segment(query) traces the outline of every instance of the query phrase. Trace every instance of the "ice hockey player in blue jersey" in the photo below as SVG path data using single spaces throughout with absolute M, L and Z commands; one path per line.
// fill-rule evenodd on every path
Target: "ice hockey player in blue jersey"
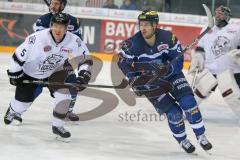
M 36 22 L 34 26 L 34 31 L 39 31 L 50 27 L 50 22 L 52 17 L 55 13 L 62 12 L 67 4 L 67 0 L 51 0 L 50 3 L 49 10 L 50 12 L 39 17 Z M 78 23 L 77 18 L 74 17 L 69 14 L 68 15 L 68 16 L 70 20 L 68 25 L 67 30 L 78 36 L 82 39 L 81 34 Z M 74 113 L 73 112 L 74 104 L 75 106 L 76 97 L 73 96 L 72 104 L 70 108 L 69 107 L 69 112 L 67 116 L 68 119 L 72 121 L 78 121 L 79 119 L 78 115 L 77 115 Z
M 51 0 L 50 3 L 49 10 L 50 12 L 39 17 L 36 22 L 34 26 L 34 31 L 39 31 L 50 27 L 50 22 L 53 15 L 54 14 L 60 12 L 62 12 L 67 4 L 67 0 Z M 75 34 L 81 38 L 81 31 L 80 31 L 78 22 L 77 18 L 69 14 L 68 14 L 70 21 L 67 29 L 74 34 Z
M 156 28 L 159 21 L 159 19 L 157 12 L 149 10 L 145 10 L 138 17 L 138 22 L 140 31 L 123 43 L 119 54 L 118 67 L 121 69 L 133 90 L 138 96 L 145 95 L 147 99 L 151 102 L 159 114 L 166 114 L 169 126 L 172 132 L 173 136 L 184 150 L 188 153 L 191 153 L 195 151 L 195 147 L 187 138 L 183 116 L 183 111 L 201 147 L 206 151 L 212 149 L 212 144 L 207 139 L 205 135 L 205 129 L 200 111 L 198 107 L 192 91 L 182 71 L 183 67 L 183 58 L 181 44 L 175 35 L 168 31 Z M 154 86 L 160 87 L 159 94 L 148 94 L 152 90 L 147 90 Z M 145 77 L 149 76 L 149 72 L 150 70 L 153 76 L 157 74 L 159 78 L 150 81 Z M 161 92 L 165 89 L 165 93 Z M 144 82 L 147 85 L 143 85 Z

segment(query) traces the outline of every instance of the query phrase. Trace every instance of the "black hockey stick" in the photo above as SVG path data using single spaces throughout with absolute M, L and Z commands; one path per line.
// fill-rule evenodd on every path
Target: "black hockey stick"
M 84 87 L 99 88 L 106 88 L 119 89 L 123 89 L 127 87 L 128 85 L 128 81 L 124 79 L 123 79 L 121 83 L 120 84 L 115 86 L 107 85 L 91 84 L 82 84 L 80 85 L 76 83 L 68 83 L 56 82 L 52 82 L 37 80 L 32 80 L 34 81 L 28 80 L 24 80 L 23 83 L 30 84 L 48 85 L 62 86 L 71 87 L 76 87 L 76 88 L 80 87 Z
M 214 22 L 213 17 L 209 8 L 204 4 L 202 4 L 205 10 L 206 14 L 208 18 L 208 25 L 206 29 L 196 38 L 195 38 L 193 42 L 186 47 L 183 51 L 183 53 L 187 51 L 188 49 L 192 48 L 192 46 L 198 42 L 205 34 L 209 32 L 214 25 Z
M 45 3 L 49 8 L 50 4 L 48 1 L 49 0 L 44 0 Z

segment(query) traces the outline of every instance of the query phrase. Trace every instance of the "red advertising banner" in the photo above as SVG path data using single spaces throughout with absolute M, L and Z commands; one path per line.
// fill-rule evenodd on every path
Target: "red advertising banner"
M 103 52 L 108 53 L 108 49 L 106 47 L 109 43 L 113 43 L 113 46 L 107 46 L 110 47 L 116 48 L 116 51 L 119 47 L 119 44 L 124 40 L 128 38 L 137 32 L 138 30 L 136 26 L 136 23 L 132 22 L 121 21 L 103 20 L 102 19 L 101 26 L 101 37 L 100 52 Z
M 105 47 L 110 43 L 113 45 L 107 47 L 113 47 L 117 50 L 121 41 L 127 39 L 138 31 L 137 23 L 133 22 L 120 21 L 108 20 L 102 20 L 101 25 L 101 37 L 100 52 L 103 52 L 108 53 L 108 49 Z M 201 30 L 201 28 L 199 27 L 185 26 L 160 24 L 160 28 L 171 31 L 176 35 L 181 42 L 183 46 L 183 47 L 193 42 L 193 40 L 197 37 Z M 188 59 L 188 56 L 186 56 L 186 59 Z

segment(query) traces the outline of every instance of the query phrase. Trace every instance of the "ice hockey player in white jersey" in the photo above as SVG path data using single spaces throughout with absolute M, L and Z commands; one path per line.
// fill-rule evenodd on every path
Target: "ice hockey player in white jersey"
M 61 66 L 65 67 L 69 70 L 66 80 L 71 79 L 71 83 L 75 78 L 75 83 L 80 84 L 86 84 L 90 81 L 92 61 L 88 56 L 89 52 L 86 46 L 78 36 L 67 31 L 67 26 L 69 22 L 68 14 L 58 13 L 52 17 L 51 23 L 51 27 L 42 31 L 36 32 L 28 36 L 25 40 L 16 50 L 11 59 L 9 68 L 7 72 L 10 79 L 10 83 L 16 86 L 15 97 L 10 101 L 10 105 L 4 118 L 5 124 L 10 125 L 13 121 L 22 122 L 21 115 L 26 111 L 41 92 L 43 85 L 31 84 L 27 84 L 23 83 L 23 80 L 37 80 L 48 81 L 51 76 Z M 65 86 L 61 88 L 52 88 L 51 86 L 47 86 L 54 97 L 55 105 L 53 112 L 54 118 L 52 122 L 52 129 L 53 133 L 65 139 L 71 136 L 70 132 L 64 128 L 64 119 L 68 111 L 71 101 L 71 94 L 77 94 L 77 88 L 75 87 L 70 88 Z M 71 66 L 69 63 L 69 57 L 83 57 L 83 63 L 82 61 L 77 64 L 78 68 L 78 76 L 74 75 L 73 69 L 70 71 Z M 80 87 L 79 90 L 85 89 L 85 87 Z M 88 57 L 87 61 L 84 57 Z
M 240 105 L 239 96 L 240 98 L 240 92 L 239 88 L 240 84 L 240 29 L 239 25 L 229 24 L 229 21 L 231 16 L 231 12 L 230 8 L 223 6 L 219 6 L 215 11 L 215 26 L 199 41 L 196 49 L 192 54 L 191 64 L 189 72 L 194 75 L 198 71 L 195 86 L 195 95 L 199 100 L 199 104 L 202 99 L 207 98 L 210 94 L 218 86 L 223 97 L 229 105 Z
M 34 31 L 40 31 L 46 29 L 50 27 L 50 23 L 52 16 L 56 13 L 62 12 L 65 8 L 67 4 L 67 0 L 50 0 L 49 11 L 50 12 L 39 17 L 33 27 Z M 68 15 L 69 19 L 69 23 L 67 29 L 69 32 L 73 33 L 81 38 L 82 38 L 82 36 L 79 28 L 79 24 L 77 18 L 69 14 Z M 71 120 L 72 121 L 78 121 L 79 119 L 78 115 L 73 112 L 73 109 L 75 105 L 76 99 L 78 97 L 72 96 L 72 102 L 67 115 L 67 119 Z

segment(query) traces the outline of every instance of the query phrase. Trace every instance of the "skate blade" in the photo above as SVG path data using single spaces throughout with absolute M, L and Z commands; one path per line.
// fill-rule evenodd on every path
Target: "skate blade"
M 56 140 L 67 143 L 69 143 L 71 140 L 70 136 L 69 138 L 64 138 L 60 136 L 56 136 Z

